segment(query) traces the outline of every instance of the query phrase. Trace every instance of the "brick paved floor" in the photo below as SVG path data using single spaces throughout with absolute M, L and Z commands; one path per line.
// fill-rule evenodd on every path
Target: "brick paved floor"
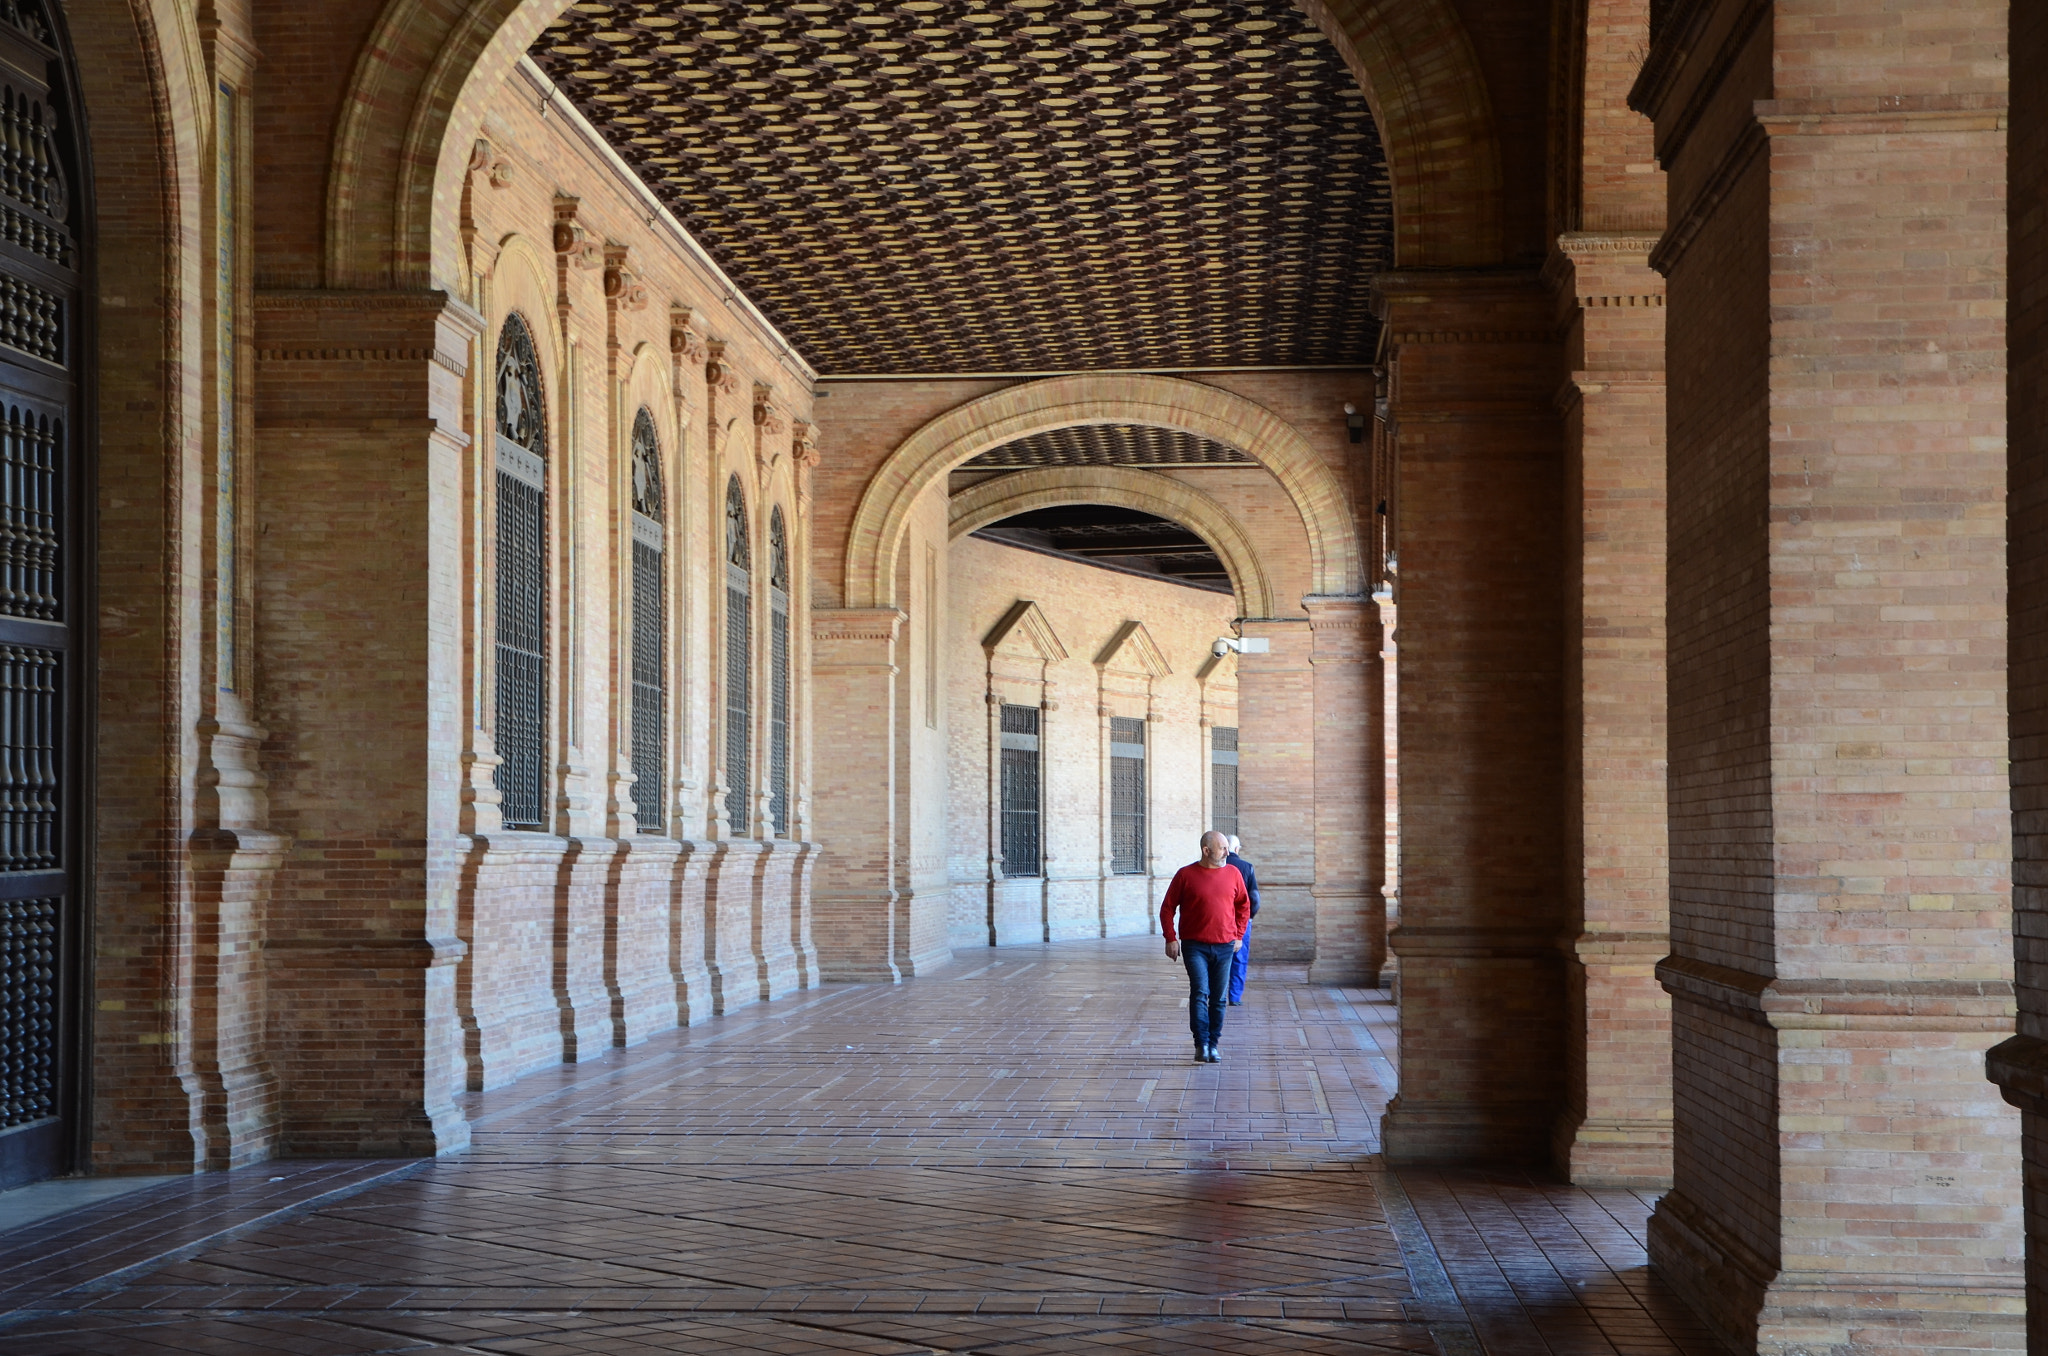
M 987 1353 L 1362 1353 L 1705 1353 L 1713 1350 L 1685 1313 L 1644 1277 L 1641 1237 L 1649 1201 L 1632 1193 L 1576 1191 L 1508 1174 L 1385 1173 L 1376 1155 L 1376 1123 L 1393 1077 L 1392 1012 L 1383 993 L 1308 987 L 1299 971 L 1264 965 L 1226 1032 L 1222 1065 L 1189 1063 L 1182 976 L 1150 939 L 1002 949 L 900 988 L 827 987 L 471 1099 L 476 1147 L 464 1156 L 422 1164 L 283 1164 L 152 1188 L 0 1237 L 0 1356 L 22 1353 L 430 1353 Z

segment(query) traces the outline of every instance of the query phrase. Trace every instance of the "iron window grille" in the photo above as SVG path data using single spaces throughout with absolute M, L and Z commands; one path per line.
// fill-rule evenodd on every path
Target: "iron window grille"
M 0 646 L 0 924 L 0 1129 L 9 1132 L 0 1164 L 0 1189 L 63 1172 L 74 1160 L 80 1084 L 80 834 L 85 829 L 93 713 L 82 686 L 92 669 L 81 590 L 91 577 L 92 450 L 79 415 L 89 402 L 91 306 L 81 288 L 94 241 L 91 177 L 80 172 L 82 115 L 64 7 L 46 0 L 11 0 L 0 6 L 0 37 L 8 55 L 0 80 L 0 117 L 7 151 L 0 164 L 7 246 L 0 254 L 0 617 L 6 617 L 7 644 Z M 235 562 L 231 551 L 213 570 L 220 684 L 234 685 Z M 226 475 L 214 481 L 222 541 L 232 541 L 233 483 Z M 221 443 L 231 458 L 235 444 L 230 430 Z
M 1146 873 L 1146 723 L 1143 719 L 1111 718 L 1111 873 L 1127 876 Z
M 1034 707 L 1003 704 L 1000 709 L 1000 842 L 1003 876 L 1011 878 L 1035 877 L 1042 874 L 1042 753 L 1040 741 L 1040 710 Z
M 790 672 L 789 552 L 783 514 L 779 506 L 772 509 L 769 526 L 770 644 L 769 781 L 771 819 L 775 836 L 786 837 L 790 834 L 791 699 Z
M 727 820 L 734 834 L 745 837 L 750 829 L 752 684 L 751 581 L 751 551 L 747 508 L 739 479 L 736 474 L 729 479 L 727 497 L 725 660 L 725 747 Z
M 548 686 L 546 429 L 540 372 L 532 336 L 522 315 L 508 316 L 501 335 L 497 360 L 496 742 L 501 764 L 496 773 L 507 828 L 535 830 L 546 828 L 545 801 Z
M 1232 836 L 1239 836 L 1238 728 L 1217 726 L 1212 728 L 1211 747 L 1212 795 L 1211 826 L 1215 831 Z
M 632 521 L 632 708 L 631 754 L 635 776 L 636 823 L 641 832 L 661 833 L 665 826 L 667 688 L 666 681 L 665 497 L 658 437 L 650 411 L 642 407 L 635 417 L 632 439 L 633 508 Z

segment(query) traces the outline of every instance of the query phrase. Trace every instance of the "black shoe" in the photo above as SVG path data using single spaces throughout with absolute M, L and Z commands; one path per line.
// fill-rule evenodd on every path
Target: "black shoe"
M 1241 1000 L 1239 999 L 1233 998 L 1228 1000 L 1228 1006 L 1236 1006 L 1241 1005 Z
M 1205 1048 L 1204 1056 L 1204 1062 L 1209 1063 L 1216 1063 L 1221 1061 L 1216 1047 L 1212 1045 Z
M 1197 1046 L 1195 1050 L 1193 1062 L 1198 1063 L 1205 1063 L 1209 1062 L 1208 1047 Z

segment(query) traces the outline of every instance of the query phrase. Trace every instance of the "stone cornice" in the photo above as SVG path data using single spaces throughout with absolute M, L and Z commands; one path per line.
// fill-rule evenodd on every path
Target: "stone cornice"
M 902 624 L 907 620 L 907 614 L 896 607 L 846 609 L 814 609 L 812 613 L 812 635 L 818 642 L 850 641 L 894 641 Z
M 2011 1032 L 2017 1011 L 2013 984 L 2004 980 L 1949 980 L 1796 978 L 1765 975 L 1686 957 L 1668 956 L 1657 964 L 1658 979 L 1668 993 L 1760 1020 L 1776 1029 L 1931 1030 L 1966 1032 Z
M 1948 95 L 1929 94 L 1792 100 L 1757 100 L 1753 107 L 1757 120 L 1771 136 L 1945 134 L 1960 131 L 1996 131 L 2005 128 L 2009 100 L 2002 94 Z
M 1665 104 L 1677 93 L 1685 70 L 1692 62 L 1718 7 L 1718 0 L 1678 0 L 1628 96 L 1629 107 L 1651 119 L 1657 126 L 1656 157 L 1667 171 L 1690 137 L 1757 25 L 1772 12 L 1770 0 L 1745 0 L 1733 21 L 1707 59 L 1708 65 L 1692 83 L 1683 105 L 1668 125 L 1663 116 Z
M 1730 143 L 1713 169 L 1667 230 L 1662 241 L 1650 254 L 1649 265 L 1668 278 L 1680 259 L 1753 161 L 1767 146 L 1768 138 L 1761 125 L 1752 121 Z

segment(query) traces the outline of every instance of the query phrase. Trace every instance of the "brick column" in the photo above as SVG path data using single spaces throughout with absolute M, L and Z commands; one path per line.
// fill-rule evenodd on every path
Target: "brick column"
M 1244 639 L 1267 639 L 1269 651 L 1240 655 L 1237 670 L 1238 685 L 1240 836 L 1261 886 L 1261 914 L 1254 928 L 1255 954 L 1263 961 L 1307 962 L 1314 959 L 1317 927 L 1316 880 L 1317 859 L 1316 824 L 1315 670 L 1310 661 L 1312 636 L 1300 621 L 1246 621 L 1241 628 Z
M 1573 913 L 1564 935 L 1568 1035 L 1566 1103 L 1552 1136 L 1554 1157 L 1575 1184 L 1667 1186 L 1671 1171 L 1670 1002 L 1655 978 L 1655 964 L 1669 951 L 1666 792 L 1664 285 L 1647 261 L 1656 236 L 1566 234 L 1552 262 L 1572 370 L 1559 395 L 1566 412 L 1566 658 L 1567 890 Z
M 307 1156 L 435 1154 L 464 1146 L 469 1128 L 451 1096 L 463 1083 L 455 972 L 466 947 L 457 937 L 458 812 L 461 801 L 461 576 L 464 382 L 481 319 L 443 293 L 272 292 L 257 296 L 258 578 L 258 704 L 272 733 L 270 801 L 274 826 L 290 840 L 267 919 L 271 1047 L 282 1093 L 283 1153 Z
M 2012 90 L 2008 146 L 2010 250 L 2009 500 L 2010 684 L 2017 1034 L 1992 1050 L 1988 1072 L 2021 1115 L 2026 1256 L 2027 1337 L 2030 1351 L 2048 1349 L 2048 83 L 2021 81 Z M 2011 58 L 2018 68 L 2029 71 L 2048 58 L 2048 8 L 2016 5 L 2011 13 Z
M 1554 401 L 1560 368 L 1549 297 L 1534 274 L 1472 273 L 1385 275 L 1376 285 L 1388 348 L 1387 430 L 1398 466 L 1400 925 L 1391 942 L 1400 959 L 1402 1084 L 1384 1119 L 1383 1142 L 1390 1162 L 1546 1159 L 1563 1080 L 1562 969 L 1555 942 L 1566 917 L 1561 869 L 1561 437 Z
M 896 609 L 813 609 L 812 711 L 831 751 L 813 767 L 814 838 L 832 846 L 819 860 L 813 897 L 812 929 L 820 973 L 825 980 L 897 983 L 903 976 L 895 962 L 898 885 L 897 705 L 900 671 L 896 652 L 906 614 Z
M 2021 1340 L 2018 1122 L 1983 1077 L 1983 1053 L 2012 1029 L 2005 629 L 2004 4 L 1984 0 L 1910 0 L 1851 12 L 1830 0 L 1700 0 L 1668 10 L 1632 99 L 1653 118 L 1671 192 L 1671 226 L 1652 261 L 1668 277 L 1671 953 L 1659 973 L 1674 1002 L 1674 1180 L 1651 1225 L 1651 1260 L 1732 1342 L 1767 1352 L 2017 1348 Z
M 1384 846 L 1380 625 L 1378 605 L 1368 597 L 1312 597 L 1304 601 L 1310 616 L 1310 660 L 1312 667 L 1315 846 L 1313 865 L 1314 947 L 1309 973 L 1311 982 L 1375 988 L 1385 957 L 1385 899 L 1382 894 Z

